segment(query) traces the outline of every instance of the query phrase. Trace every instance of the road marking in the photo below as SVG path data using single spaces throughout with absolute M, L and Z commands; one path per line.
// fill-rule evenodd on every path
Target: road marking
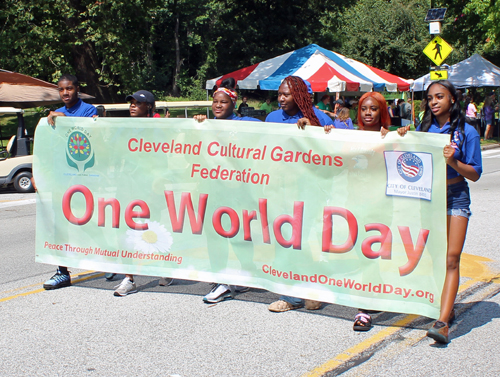
M 388 341 L 378 345 L 378 349 L 382 352 L 376 356 L 374 352 L 371 353 L 370 357 L 364 356 L 364 362 L 354 365 L 351 370 L 350 364 L 344 365 L 344 369 L 341 369 L 340 374 L 348 371 L 352 373 L 354 367 L 356 377 L 366 377 L 375 375 L 372 370 L 375 367 L 379 367 L 381 363 L 392 362 L 389 360 L 400 354 L 407 349 L 426 339 L 431 345 L 433 341 L 427 338 L 426 332 L 421 329 L 415 328 L 416 329 L 407 328 L 398 338 L 398 342 L 392 342 Z M 452 329 L 457 326 L 463 320 L 460 318 L 462 314 L 473 308 L 479 302 L 485 301 L 498 294 L 500 290 L 499 284 L 488 284 L 482 283 L 480 294 L 474 293 L 466 297 L 469 301 L 460 301 L 461 305 L 459 309 L 455 309 L 457 318 L 456 324 L 452 325 Z
M 303 377 L 321 377 L 327 372 L 331 371 L 336 368 L 364 352 L 381 341 L 399 331 L 401 327 L 405 327 L 419 317 L 416 315 L 407 315 L 406 317 L 396 322 L 390 327 L 384 329 L 375 334 L 371 337 L 357 344 L 318 367 L 302 376 Z
M 3 208 L 19 206 L 27 205 L 36 203 L 36 199 L 23 199 L 25 200 L 9 201 L 0 201 L 0 209 Z
M 356 358 L 359 358 L 362 354 L 394 334 L 401 330 L 419 317 L 416 315 L 408 315 L 392 324 L 391 326 L 380 331 L 369 338 L 357 344 L 312 370 L 302 375 L 302 377 L 320 377 Z M 460 272 L 461 276 L 471 278 L 459 286 L 458 294 L 464 292 L 475 283 L 482 282 L 500 283 L 500 274 L 496 274 L 484 263 L 493 262 L 492 260 L 484 257 L 463 253 L 461 259 Z M 424 336 L 419 339 L 424 339 Z
M 92 279 L 104 276 L 104 273 L 100 272 L 92 271 L 85 271 L 77 274 L 71 275 L 72 280 L 72 284 Z M 8 301 L 17 298 L 26 296 L 37 293 L 43 292 L 46 290 L 43 288 L 42 288 L 18 294 L 13 295 L 0 299 L 0 303 Z M 22 288 L 18 288 L 18 290 L 25 288 L 29 288 L 34 286 L 38 286 L 44 283 L 39 283 L 39 284 L 27 286 Z M 82 276 L 81 279 L 77 277 Z

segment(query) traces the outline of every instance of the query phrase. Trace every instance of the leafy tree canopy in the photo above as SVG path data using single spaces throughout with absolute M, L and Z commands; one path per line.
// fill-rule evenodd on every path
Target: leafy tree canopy
M 316 0 L 125 0 L 5 0 L 0 3 L 0 68 L 16 71 L 54 82 L 63 73 L 75 73 L 87 92 L 103 102 L 123 100 L 125 95 L 139 89 L 149 89 L 160 95 L 180 95 L 201 99 L 206 96 L 203 89 L 205 80 L 314 43 L 400 76 L 413 78 L 427 72 L 431 63 L 421 52 L 430 39 L 427 24 L 423 20 L 431 2 L 420 0 L 357 0 L 350 2 L 335 0 L 327 2 Z M 500 4 L 493 0 L 432 1 L 434 7 L 448 7 L 442 35 L 455 49 L 445 63 L 452 64 L 478 52 L 496 64 L 500 64 Z

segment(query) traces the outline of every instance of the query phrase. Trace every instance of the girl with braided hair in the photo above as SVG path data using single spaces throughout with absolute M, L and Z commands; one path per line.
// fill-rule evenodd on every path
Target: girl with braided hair
M 426 90 L 426 108 L 421 125 L 417 126 L 417 131 L 445 134 L 450 134 L 450 144 L 444 147 L 443 153 L 447 166 L 447 234 L 448 238 L 446 275 L 441 298 L 441 308 L 440 317 L 428 331 L 426 335 L 440 343 L 449 343 L 449 327 L 455 318 L 454 304 L 459 284 L 459 269 L 461 253 L 465 241 L 469 218 L 471 217 L 469 188 L 466 179 L 477 182 L 482 172 L 482 161 L 479 135 L 474 127 L 466 122 L 460 106 L 456 90 L 448 80 L 432 82 Z M 408 131 L 410 127 L 402 127 L 397 131 L 402 136 Z
M 278 95 L 278 101 L 281 105 L 281 109 L 271 112 L 266 118 L 266 122 L 287 123 L 296 123 L 299 128 L 304 129 L 306 125 L 320 126 L 333 125 L 333 121 L 325 114 L 313 106 L 312 100 L 306 84 L 300 77 L 292 76 L 288 76 L 283 81 L 279 88 Z M 268 310 L 275 312 L 283 312 L 300 308 L 304 305 L 307 310 L 316 310 L 321 308 L 321 302 L 312 300 L 304 300 L 300 298 L 282 295 L 279 299 L 269 305 Z
M 304 129 L 306 125 L 320 126 L 333 125 L 332 119 L 322 112 L 314 107 L 312 101 L 308 87 L 304 81 L 300 77 L 294 76 L 288 76 L 283 81 L 278 90 L 278 102 L 280 103 L 281 109 L 271 112 L 266 118 L 266 122 L 285 123 L 296 123 L 299 128 Z

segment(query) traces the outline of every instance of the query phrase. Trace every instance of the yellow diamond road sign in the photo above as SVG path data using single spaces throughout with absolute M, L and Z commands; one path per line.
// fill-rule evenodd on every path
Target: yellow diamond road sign
M 448 71 L 446 70 L 441 70 L 437 71 L 430 71 L 430 79 L 433 80 L 447 80 L 448 78 Z
M 440 66 L 442 62 L 446 59 L 453 49 L 445 40 L 438 36 L 435 36 L 431 42 L 427 45 L 423 51 L 425 55 L 431 59 L 436 65 Z

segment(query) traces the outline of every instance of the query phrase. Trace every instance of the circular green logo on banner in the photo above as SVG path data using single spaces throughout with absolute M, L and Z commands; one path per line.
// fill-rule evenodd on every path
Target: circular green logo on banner
M 68 150 L 69 154 L 74 160 L 79 161 L 84 161 L 90 157 L 91 153 L 91 147 L 90 142 L 86 136 L 81 132 L 77 131 L 69 135 L 68 141 Z

